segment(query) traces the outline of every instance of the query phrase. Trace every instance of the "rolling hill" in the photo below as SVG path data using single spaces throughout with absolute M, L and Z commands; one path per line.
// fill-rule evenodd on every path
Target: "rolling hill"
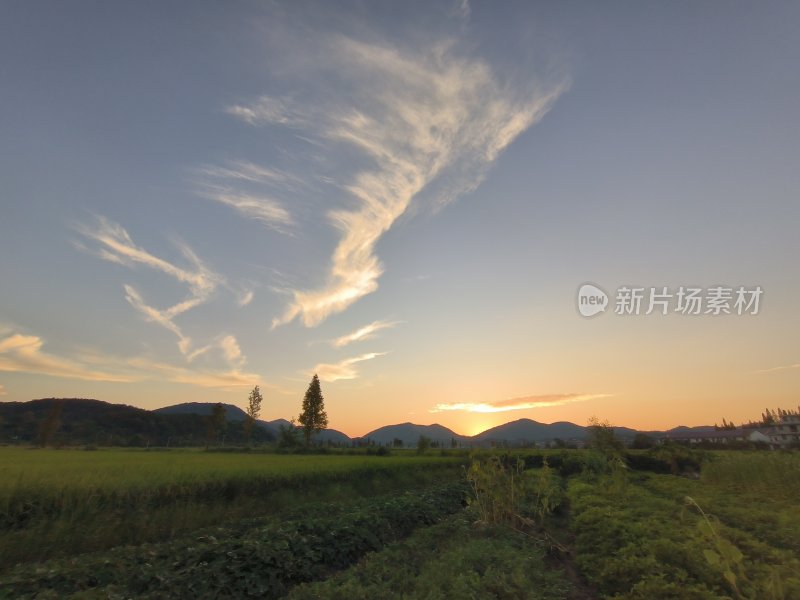
M 422 435 L 443 445 L 449 446 L 454 438 L 462 443 L 470 438 L 462 436 L 439 424 L 427 425 L 419 425 L 408 422 L 400 424 L 385 426 L 372 431 L 363 436 L 362 439 L 369 440 L 382 445 L 392 445 L 395 439 L 401 440 L 404 446 L 415 446 Z
M 507 442 L 512 443 L 535 442 L 550 442 L 556 439 L 566 440 L 583 440 L 587 435 L 587 427 L 564 421 L 548 424 L 542 423 L 529 419 L 523 418 L 490 429 L 480 433 L 472 438 L 477 442 Z M 631 440 L 639 431 L 625 427 L 614 427 L 615 434 L 623 440 Z M 657 435 L 661 432 L 651 432 Z
M 557 438 L 564 440 L 585 438 L 587 428 L 568 422 L 559 422 L 551 424 L 546 424 L 524 418 L 494 427 L 478 434 L 472 438 L 478 441 L 493 442 L 506 441 L 511 443 L 529 441 L 550 441 Z
M 155 409 L 152 412 L 160 414 L 192 414 L 204 416 L 208 416 L 212 414 L 212 410 L 216 403 L 210 403 L 188 402 Z M 222 403 L 226 410 L 225 416 L 228 421 L 243 421 L 247 416 L 244 410 L 234 405 Z
M 204 416 L 210 415 L 215 403 L 184 403 L 156 409 L 152 412 L 164 414 L 194 414 Z M 313 441 L 321 443 L 348 444 L 351 440 L 345 433 L 332 429 L 326 429 L 311 437 Z M 278 435 L 281 426 L 287 427 L 291 426 L 291 422 L 285 419 L 280 418 L 272 421 L 259 420 L 255 422 L 274 436 Z M 243 421 L 247 415 L 241 408 L 230 404 L 222 404 L 226 409 L 226 417 L 228 421 Z
M 190 402 L 168 406 L 150 411 L 130 406 L 87 399 L 59 399 L 51 398 L 21 402 L 0 402 L 0 441 L 35 443 L 39 436 L 42 424 L 54 407 L 60 404 L 58 442 L 68 444 L 140 445 L 205 445 L 207 435 L 207 418 L 215 403 Z M 589 428 L 569 422 L 543 423 L 524 418 L 491 428 L 472 437 L 461 435 L 439 424 L 421 425 L 409 422 L 380 427 L 357 439 L 390 446 L 400 439 L 404 447 L 415 447 L 422 434 L 446 448 L 455 440 L 462 446 L 486 446 L 497 443 L 519 444 L 536 442 L 573 441 L 585 439 Z M 224 433 L 226 442 L 236 444 L 244 441 L 242 423 L 247 415 L 240 407 L 224 403 L 228 425 Z M 255 441 L 275 440 L 282 426 L 291 426 L 285 418 L 271 421 L 259 420 L 254 435 Z M 355 441 L 341 431 L 326 429 L 313 437 L 316 442 L 348 445 Z M 654 437 L 714 431 L 714 426 L 679 426 L 666 431 L 644 431 Z M 624 440 L 631 440 L 639 431 L 630 428 L 614 427 L 616 435 Z
M 51 398 L 20 402 L 0 402 L 0 441 L 35 443 L 40 439 L 43 425 L 49 417 L 56 422 L 52 443 L 70 445 L 86 444 L 128 446 L 201 446 L 207 444 L 208 432 L 208 423 L 206 418 L 200 414 L 175 410 L 164 412 L 150 411 L 135 407 L 89 399 L 70 398 L 66 399 Z M 226 442 L 237 444 L 244 441 L 242 420 L 230 420 L 223 435 Z M 275 438 L 271 432 L 260 429 L 252 435 L 255 441 L 263 442 Z

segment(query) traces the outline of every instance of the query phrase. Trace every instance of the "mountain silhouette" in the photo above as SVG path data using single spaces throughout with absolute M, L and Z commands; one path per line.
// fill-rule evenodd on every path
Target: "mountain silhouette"
M 50 398 L 23 402 L 0 402 L 0 442 L 36 442 L 40 426 L 54 406 L 61 405 L 58 440 L 65 444 L 139 445 L 206 445 L 207 419 L 217 402 L 190 402 L 167 406 L 150 411 L 131 406 L 88 399 L 62 399 Z M 440 424 L 422 425 L 409 422 L 380 427 L 358 438 L 352 438 L 334 429 L 325 429 L 311 438 L 316 442 L 348 445 L 356 439 L 391 446 L 399 440 L 404 447 L 415 447 L 421 435 L 444 447 L 449 447 L 454 440 L 461 446 L 486 446 L 498 443 L 517 445 L 526 443 L 582 440 L 587 437 L 588 427 L 564 421 L 547 424 L 530 419 L 522 418 L 486 430 L 474 436 L 461 435 Z M 227 443 L 243 443 L 243 422 L 247 413 L 235 405 L 223 403 L 228 423 L 225 433 Z M 258 420 L 254 440 L 258 442 L 275 440 L 281 427 L 292 426 L 288 420 L 279 418 L 271 421 Z M 666 431 L 643 431 L 652 437 L 712 432 L 713 426 L 679 426 Z M 623 440 L 630 441 L 640 431 L 625 427 L 614 427 L 615 434 Z

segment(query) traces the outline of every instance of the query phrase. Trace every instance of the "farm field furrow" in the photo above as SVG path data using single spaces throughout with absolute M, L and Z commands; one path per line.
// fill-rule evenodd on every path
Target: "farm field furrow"
M 463 509 L 466 487 L 461 483 L 430 487 L 422 492 L 399 494 L 391 499 L 365 503 L 358 507 L 330 514 L 280 521 L 243 532 L 221 529 L 215 534 L 177 540 L 163 544 L 116 548 L 109 551 L 37 565 L 21 565 L 0 579 L 0 598 L 82 598 L 93 597 L 178 598 L 233 598 L 244 597 L 279 598 L 296 584 L 324 577 L 353 563 L 367 552 L 381 549 L 388 543 L 402 539 L 419 527 L 433 524 L 448 515 Z
M 800 597 L 800 559 L 795 536 L 800 524 L 795 488 L 798 454 L 725 452 L 695 453 L 684 448 L 658 448 L 646 453 L 605 454 L 594 449 L 548 452 L 480 450 L 467 457 L 403 452 L 388 456 L 298 455 L 162 451 L 161 471 L 154 467 L 149 488 L 143 466 L 155 466 L 158 452 L 30 452 L 31 479 L 37 481 L 42 504 L 62 512 L 41 511 L 9 523 L 1 536 L 0 598 L 143 599 L 279 598 L 304 599 L 438 598 L 608 600 L 794 600 Z M 47 473 L 56 473 L 59 459 L 77 474 L 79 464 L 98 464 L 93 485 L 70 486 L 66 474 L 47 487 Z M 190 473 L 180 490 L 201 490 L 196 499 L 156 494 L 170 473 Z M 125 488 L 123 478 L 102 479 L 100 475 L 113 458 L 138 472 L 137 484 Z M 62 551 L 75 545 L 91 549 L 92 536 L 99 536 L 105 546 L 66 556 Z M 770 496 L 764 493 L 782 472 L 785 478 Z M 220 494 L 215 501 L 204 495 L 213 488 Z M 150 539 L 136 541 L 138 526 Z M 7 481 L 4 490 L 23 494 Z M 61 504 L 53 499 L 69 497 L 74 502 Z M 183 522 L 169 529 L 168 518 Z M 208 471 L 197 458 L 208 457 Z M 82 496 L 88 509 L 78 512 Z
M 467 514 L 461 512 L 439 524 L 419 530 L 406 540 L 366 557 L 355 566 L 324 581 L 300 585 L 287 595 L 287 600 L 371 600 L 377 598 L 389 600 L 446 600 L 452 598 L 511 598 L 523 600 L 561 600 L 575 597 L 576 591 L 561 569 L 555 567 L 548 558 L 546 544 L 506 527 L 496 526 L 476 528 Z
M 459 476 L 464 458 L 401 456 L 291 455 L 183 451 L 157 452 L 106 450 L 97 452 L 67 451 L 36 451 L 1 448 L 0 521 L 0 572 L 15 563 L 100 550 L 124 544 L 136 544 L 171 539 L 197 529 L 235 520 L 280 513 L 311 502 L 344 500 L 388 492 L 415 489 L 434 482 L 452 481 Z
M 721 521 L 715 517 L 715 495 L 725 494 L 703 483 L 664 475 L 645 475 L 637 474 L 624 490 L 613 492 L 578 478 L 570 481 L 568 490 L 573 512 L 572 529 L 576 539 L 577 562 L 583 574 L 606 598 L 695 599 L 730 597 L 754 598 L 800 598 L 800 559 L 791 549 L 771 545 L 740 528 Z M 685 498 L 689 493 L 700 491 L 693 498 L 697 505 Z

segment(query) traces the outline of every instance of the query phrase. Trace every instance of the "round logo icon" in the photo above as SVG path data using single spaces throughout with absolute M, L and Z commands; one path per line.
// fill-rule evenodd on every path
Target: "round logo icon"
M 583 317 L 592 317 L 606 310 L 609 301 L 607 293 L 599 287 L 591 283 L 585 283 L 578 288 L 577 301 L 578 310 Z

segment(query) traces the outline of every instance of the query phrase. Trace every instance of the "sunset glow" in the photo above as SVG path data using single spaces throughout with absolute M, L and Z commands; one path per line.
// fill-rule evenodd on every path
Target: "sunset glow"
M 467 436 L 518 418 L 586 424 L 592 416 L 643 430 L 756 419 L 765 407 L 797 406 L 800 383 L 798 280 L 800 193 L 796 5 L 773 11 L 701 5 L 687 11 L 672 3 L 626 4 L 424 3 L 382 3 L 197 3 L 185 14 L 139 4 L 17 3 L 0 39 L 3 68 L 0 221 L 0 402 L 49 397 L 93 398 L 151 409 L 183 402 L 223 402 L 245 407 L 253 385 L 262 387 L 264 420 L 295 417 L 312 374 L 319 376 L 331 427 L 354 437 L 393 422 L 439 423 Z M 687 289 L 703 290 L 696 314 L 685 307 Z M 631 303 L 630 289 L 643 290 L 638 314 Z M 758 289 L 758 311 L 742 294 Z

